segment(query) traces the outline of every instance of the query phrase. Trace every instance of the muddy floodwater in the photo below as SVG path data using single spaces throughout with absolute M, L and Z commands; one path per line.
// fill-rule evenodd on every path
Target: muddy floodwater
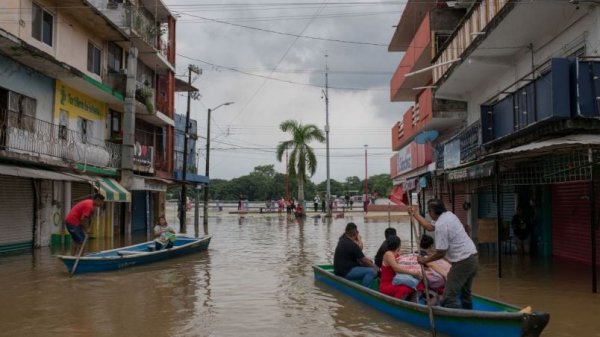
M 42 248 L 33 253 L 0 257 L 0 336 L 425 336 L 429 336 L 428 332 L 397 321 L 319 283 L 315 283 L 311 267 L 313 263 L 331 263 L 336 242 L 347 222 L 356 221 L 365 244 L 365 252 L 372 257 L 383 240 L 388 221 L 384 219 L 366 222 L 361 213 L 325 224 L 321 219 L 308 219 L 302 223 L 276 216 L 255 215 L 242 217 L 224 214 L 209 218 L 209 231 L 213 236 L 208 252 L 115 272 L 77 275 L 70 280 L 63 265 L 53 255 L 51 248 Z M 591 294 L 590 267 L 566 262 L 509 256 L 504 257 L 504 278 L 497 279 L 496 258 L 482 250 L 481 268 L 474 285 L 475 292 L 521 306 L 531 305 L 534 309 L 550 311 L 552 320 L 542 336 L 600 336 L 600 296 Z M 404 245 L 410 245 L 410 227 L 402 220 L 395 220 L 390 224 L 398 229 Z M 115 243 L 92 239 L 91 250 L 108 248 Z M 137 237 L 133 241 L 138 242 L 146 239 Z M 188 233 L 193 233 L 193 226 L 189 226 Z

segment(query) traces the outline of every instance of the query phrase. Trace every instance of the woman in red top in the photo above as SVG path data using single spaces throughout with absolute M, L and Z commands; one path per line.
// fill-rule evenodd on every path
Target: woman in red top
M 399 255 L 401 242 L 399 236 L 390 236 L 387 240 L 387 251 L 384 253 L 382 263 L 381 269 L 380 292 L 399 299 L 404 299 L 414 291 L 412 288 L 404 285 L 393 285 L 392 282 L 396 273 L 402 273 L 410 275 L 420 279 L 422 277 L 421 273 L 409 270 L 397 263 L 396 259 Z

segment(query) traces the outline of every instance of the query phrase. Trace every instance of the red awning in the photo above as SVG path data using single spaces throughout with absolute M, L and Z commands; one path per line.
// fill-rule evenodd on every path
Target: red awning
M 403 190 L 401 186 L 402 185 L 398 185 L 393 188 L 392 192 L 389 196 L 389 199 L 393 202 L 399 205 L 408 205 L 408 202 L 406 194 Z

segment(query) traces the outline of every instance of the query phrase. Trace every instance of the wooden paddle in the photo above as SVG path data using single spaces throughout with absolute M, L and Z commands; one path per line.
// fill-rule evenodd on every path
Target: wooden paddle
M 77 256 L 76 260 L 72 269 L 71 269 L 69 277 L 71 278 L 74 274 L 78 265 L 79 262 L 84 249 L 89 237 L 90 236 L 86 234 L 83 241 L 78 253 Z
M 428 281 L 426 275 L 423 264 L 420 265 L 421 268 L 423 280 L 425 287 L 425 295 L 427 303 L 431 333 L 432 337 L 436 337 L 435 323 L 434 316 L 431 303 L 430 301 Z M 416 228 L 413 221 L 413 217 L 410 215 L 410 224 L 415 238 L 418 238 Z M 409 204 L 409 207 L 412 207 L 412 203 L 410 195 L 408 191 L 406 192 Z M 417 241 L 420 242 L 420 239 Z

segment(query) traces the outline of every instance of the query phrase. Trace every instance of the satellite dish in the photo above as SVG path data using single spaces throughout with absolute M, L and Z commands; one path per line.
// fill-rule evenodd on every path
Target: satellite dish
M 429 143 L 433 141 L 439 136 L 439 132 L 435 130 L 430 130 L 432 131 L 426 131 L 422 132 L 415 137 L 415 142 L 418 144 L 425 144 Z

